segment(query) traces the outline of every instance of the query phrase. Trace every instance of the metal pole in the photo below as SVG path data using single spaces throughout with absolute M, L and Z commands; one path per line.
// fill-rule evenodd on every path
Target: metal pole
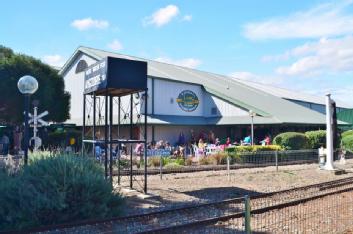
M 278 151 L 275 151 L 275 162 L 276 170 L 278 173 Z
M 251 145 L 253 145 L 253 118 L 251 115 Z
M 251 232 L 251 220 L 250 222 L 251 213 L 250 200 L 248 195 L 245 195 L 244 199 L 245 209 L 245 232 L 248 234 L 252 233 Z
M 333 141 L 332 120 L 332 116 L 331 101 L 330 94 L 327 94 L 326 97 L 326 148 L 327 146 L 326 153 L 326 163 L 324 168 L 327 170 L 334 170 L 333 161 Z
M 25 120 L 24 138 L 24 165 L 28 165 L 28 145 L 29 141 L 28 137 L 29 133 L 29 127 L 28 123 L 29 119 L 28 117 L 29 111 L 30 96 L 27 94 L 25 94 L 24 96 L 25 106 L 24 104 L 25 110 L 25 115 L 24 122 Z
M 132 139 L 133 131 L 133 96 L 134 95 L 130 94 L 130 140 Z M 133 168 L 132 161 L 133 152 L 132 144 L 130 144 L 130 187 L 132 190 L 133 182 L 133 178 L 132 172 Z
M 109 159 L 109 170 L 110 182 L 113 183 L 113 155 L 112 139 L 113 139 L 112 135 L 113 117 L 113 98 L 111 95 L 109 98 L 109 147 L 110 151 L 109 154 L 110 158 Z
M 86 123 L 85 125 L 86 119 L 86 96 L 87 95 L 83 94 L 83 118 L 82 133 L 81 153 L 83 157 L 84 153 L 84 144 L 83 140 L 85 139 L 85 131 Z
M 105 131 L 104 142 L 105 155 L 104 161 L 105 175 L 105 179 L 109 178 L 108 177 L 108 91 L 106 88 L 105 97 L 105 112 L 104 119 L 105 117 L 105 122 L 104 133 Z
M 145 99 L 144 122 L 144 129 L 145 127 L 144 138 L 145 142 L 144 143 L 144 177 L 144 192 L 147 193 L 147 113 L 148 109 L 147 106 L 148 102 L 147 97 L 148 99 L 147 93 L 148 95 L 148 89 L 146 89 L 145 94 Z
M 121 99 L 119 95 L 118 100 L 118 119 L 117 134 L 117 138 L 120 140 L 121 139 L 120 134 L 120 120 Z M 121 153 L 120 155 L 121 150 L 120 148 L 121 144 L 122 143 L 118 142 L 118 153 L 117 151 L 118 159 L 118 185 L 120 185 L 120 161 Z
M 93 130 L 92 135 L 93 133 L 92 137 L 95 142 L 96 139 L 96 94 L 94 91 L 93 96 Z M 93 156 L 95 160 L 96 158 L 95 143 L 94 141 L 93 146 Z
M 228 155 L 227 157 L 227 169 L 228 181 L 230 181 L 230 159 Z
M 37 127 L 38 123 L 37 116 L 38 112 L 37 114 L 37 107 L 34 107 L 33 118 L 33 132 L 34 146 L 33 151 L 37 151 L 38 147 L 36 139 L 37 135 L 37 130 L 38 132 Z

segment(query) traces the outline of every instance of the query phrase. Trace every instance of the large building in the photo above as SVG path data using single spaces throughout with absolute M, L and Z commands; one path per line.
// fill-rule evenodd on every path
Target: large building
M 248 134 L 251 121 L 249 111 L 255 112 L 254 122 L 255 128 L 255 138 L 261 139 L 265 134 L 274 135 L 281 131 L 319 129 L 325 128 L 324 103 L 324 97 L 320 98 L 307 95 L 301 95 L 292 91 L 251 82 L 239 80 L 225 76 L 155 61 L 105 51 L 86 47 L 79 47 L 69 59 L 59 73 L 64 77 L 66 90 L 71 93 L 71 106 L 69 123 L 73 123 L 79 126 L 82 125 L 82 110 L 85 68 L 108 56 L 112 57 L 144 61 L 148 62 L 148 130 L 148 137 L 152 140 L 167 140 L 174 144 L 178 139 L 178 135 L 182 132 L 188 139 L 191 131 L 198 134 L 203 132 L 207 133 L 212 130 L 216 136 L 223 138 L 229 136 L 236 140 L 238 140 Z M 133 95 L 139 109 L 139 99 L 143 98 L 142 95 Z M 338 110 L 347 109 L 346 105 L 338 103 Z M 128 102 L 127 98 L 122 102 Z

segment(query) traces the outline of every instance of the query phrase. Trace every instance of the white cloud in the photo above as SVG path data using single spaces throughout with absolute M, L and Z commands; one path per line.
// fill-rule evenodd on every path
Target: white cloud
M 150 16 L 145 18 L 143 21 L 143 24 L 146 25 L 150 25 L 150 24 L 160 27 L 168 23 L 179 14 L 179 9 L 177 6 L 173 5 L 169 5 L 167 6 L 159 9 Z
M 346 36 L 346 37 L 331 39 L 321 39 L 316 42 L 311 42 L 297 47 L 286 52 L 282 55 L 277 55 L 277 57 L 295 58 L 297 60 L 289 66 L 281 66 L 276 69 L 276 74 L 293 76 L 297 75 L 306 76 L 311 76 L 320 74 L 324 72 L 333 72 L 333 73 L 349 71 L 353 71 L 353 36 Z
M 332 88 L 318 89 L 302 90 L 306 93 L 322 97 L 324 98 L 327 93 L 330 93 L 332 98 L 332 99 L 336 101 L 336 104 L 344 104 L 344 106 L 353 107 L 353 94 L 352 89 L 353 91 L 353 85 L 349 86 Z
M 186 58 L 178 60 L 176 60 L 166 57 L 158 57 L 160 58 L 156 58 L 155 61 L 161 62 L 178 65 L 181 66 L 191 68 L 197 68 L 202 63 L 201 60 L 193 58 Z
M 255 22 L 247 23 L 244 27 L 244 34 L 247 38 L 255 40 L 272 39 L 299 38 L 315 38 L 344 35 L 353 33 L 353 15 L 345 14 L 344 11 L 347 6 L 351 5 L 352 1 L 347 1 L 322 4 L 306 11 L 300 11 L 285 17 L 278 17 L 259 22 Z
M 245 71 L 236 71 L 238 72 L 233 72 L 228 75 L 236 79 L 247 81 L 259 83 L 273 85 L 277 85 L 282 84 L 283 79 L 282 78 L 268 75 L 260 75 Z
M 65 59 L 60 55 L 45 55 L 44 57 L 43 55 L 42 61 L 52 66 L 62 67 L 64 65 L 65 61 Z
M 182 21 L 191 21 L 192 19 L 192 15 L 184 15 L 184 18 L 183 16 Z
M 109 27 L 109 22 L 105 20 L 99 20 L 93 19 L 89 17 L 89 18 L 80 19 L 74 20 L 71 24 L 71 26 L 81 31 L 92 29 L 94 28 L 99 29 L 105 29 Z
M 123 47 L 120 41 L 116 39 L 114 40 L 106 46 L 108 46 L 108 48 L 109 48 L 116 51 L 124 49 L 123 48 Z

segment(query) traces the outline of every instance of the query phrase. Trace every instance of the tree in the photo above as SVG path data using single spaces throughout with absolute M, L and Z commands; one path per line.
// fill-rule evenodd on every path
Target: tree
M 58 75 L 58 71 L 48 65 L 43 63 L 39 60 L 30 56 L 15 53 L 9 48 L 0 45 L 0 123 L 11 125 L 18 124 L 23 122 L 23 110 L 24 102 L 23 95 L 18 91 L 17 84 L 19 78 L 25 75 L 30 75 L 36 78 L 39 84 L 39 88 L 35 94 L 31 96 L 31 100 L 37 99 L 40 103 L 39 108 L 40 111 L 48 110 L 49 114 L 46 118 L 46 120 L 57 122 L 63 122 L 69 118 L 70 100 L 70 94 L 64 90 L 64 81 L 62 77 Z

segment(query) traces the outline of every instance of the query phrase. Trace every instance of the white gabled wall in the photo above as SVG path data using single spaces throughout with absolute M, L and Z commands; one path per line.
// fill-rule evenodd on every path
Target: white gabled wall
M 73 119 L 82 118 L 83 104 L 83 99 L 84 79 L 84 72 L 81 72 L 77 74 L 75 73 L 76 67 L 79 61 L 81 60 L 85 60 L 89 66 L 95 63 L 97 60 L 94 59 L 86 55 L 81 53 L 73 63 L 66 73 L 64 75 L 65 86 L 65 90 L 69 92 L 71 95 L 70 119 Z
M 203 91 L 199 85 L 188 84 L 179 82 L 167 81 L 168 80 L 154 79 L 154 113 L 157 115 L 166 115 L 189 116 L 203 116 Z M 199 100 L 200 101 L 198 107 L 194 111 L 188 112 L 181 109 L 178 104 L 177 99 L 180 93 L 185 90 L 189 90 L 195 93 Z

